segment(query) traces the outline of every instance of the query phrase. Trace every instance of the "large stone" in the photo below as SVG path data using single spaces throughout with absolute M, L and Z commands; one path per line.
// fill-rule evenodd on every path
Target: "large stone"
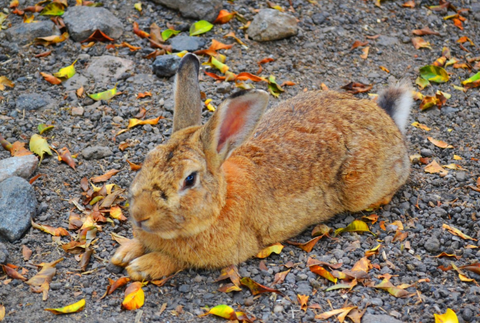
M 178 68 L 181 59 L 179 56 L 175 55 L 162 55 L 157 57 L 152 65 L 153 73 L 159 77 L 169 77 L 175 74 Z
M 26 155 L 28 156 L 12 157 L 0 160 L 0 182 L 1 182 L 12 176 L 18 176 L 27 179 L 31 176 L 36 169 L 38 162 L 38 158 L 34 155 Z
M 49 20 L 40 21 L 33 23 L 22 23 L 18 24 L 13 27 L 8 29 L 5 31 L 7 39 L 12 42 L 18 43 L 19 45 L 23 45 L 34 41 L 35 38 L 39 37 L 43 37 L 55 35 L 60 35 L 60 31 L 53 22 Z
M 4 244 L 0 242 L 0 264 L 6 264 L 9 256 L 9 253 L 5 245 L 6 244 Z
M 88 160 L 93 159 L 99 159 L 110 156 L 114 153 L 107 147 L 99 146 L 93 146 L 91 147 L 85 148 L 82 152 L 83 157 Z
M 24 233 L 28 230 L 31 224 L 31 219 L 36 213 L 37 202 L 35 196 L 34 188 L 24 179 L 20 177 L 11 177 L 0 183 L 0 241 L 8 241 L 12 242 L 22 237 Z
M 19 95 L 16 101 L 16 108 L 21 111 L 24 110 L 28 111 L 37 110 L 41 108 L 53 108 L 55 105 L 55 103 L 47 93 L 28 93 Z
M 86 75 L 94 78 L 96 84 L 105 86 L 109 85 L 113 86 L 117 79 L 124 73 L 129 70 L 134 68 L 134 62 L 130 60 L 112 56 L 106 55 L 98 57 L 92 58 L 91 63 L 88 67 L 85 72 Z
M 368 314 L 368 313 L 364 315 L 362 319 L 362 323 L 402 323 L 402 321 L 396 319 L 388 315 L 376 315 Z
M 63 82 L 62 81 L 62 85 L 66 88 L 67 91 L 77 90 L 83 86 L 87 85 L 88 81 L 88 79 L 82 75 L 78 73 L 77 72 L 74 76 Z
M 297 19 L 292 15 L 273 9 L 262 9 L 254 18 L 248 30 L 249 37 L 257 41 L 269 41 L 281 39 L 296 35 L 298 31 L 298 26 Z
M 179 36 L 172 38 L 170 42 L 172 49 L 173 52 L 180 52 L 185 50 L 191 52 L 197 51 L 198 50 L 204 46 L 205 46 L 206 41 L 202 38 L 198 37 L 194 37 L 183 35 L 179 35 Z
M 215 20 L 219 13 L 222 8 L 222 0 L 197 0 L 193 1 L 189 0 L 152 0 L 159 4 L 163 5 L 172 9 L 179 10 L 182 16 L 188 18 L 199 20 L 206 20 L 212 22 Z
M 79 42 L 88 38 L 94 31 L 98 29 L 108 36 L 116 40 L 123 34 L 123 23 L 107 9 L 99 7 L 75 6 L 73 7 L 69 7 L 63 17 L 63 19 L 68 29 L 71 38 L 75 41 Z

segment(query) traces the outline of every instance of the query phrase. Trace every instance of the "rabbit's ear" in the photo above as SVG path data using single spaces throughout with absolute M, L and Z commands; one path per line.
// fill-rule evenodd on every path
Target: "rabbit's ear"
M 228 158 L 231 153 L 247 139 L 251 136 L 263 114 L 268 102 L 268 93 L 258 90 L 240 91 L 234 94 L 220 105 L 209 121 L 205 125 L 201 135 L 201 139 L 204 145 L 207 158 L 212 161 L 217 161 L 219 166 Z
M 174 92 L 174 102 L 175 100 L 173 127 L 173 132 L 183 129 L 190 126 L 201 125 L 201 114 L 202 106 L 199 83 L 198 84 L 199 60 L 194 54 L 186 54 L 181 61 L 178 68 L 175 79 Z

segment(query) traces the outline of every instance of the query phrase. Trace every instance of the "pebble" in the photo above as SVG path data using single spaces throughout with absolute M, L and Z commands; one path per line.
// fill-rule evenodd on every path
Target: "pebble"
M 273 309 L 274 313 L 279 313 L 283 311 L 284 309 L 285 308 L 281 305 L 275 305 L 274 310 Z
M 431 237 L 425 242 L 424 246 L 426 250 L 432 253 L 435 253 L 439 251 L 440 247 L 440 241 L 435 237 Z
M 311 17 L 314 23 L 318 25 L 323 24 L 329 16 L 330 15 L 326 12 L 320 12 L 322 13 L 317 13 L 312 15 L 312 17 Z
M 399 44 L 399 39 L 396 37 L 390 36 L 380 35 L 377 40 L 377 44 L 381 46 L 388 47 L 390 47 L 394 45 Z
M 83 157 L 87 160 L 94 159 L 101 159 L 105 157 L 111 156 L 113 153 L 110 149 L 111 148 L 100 146 L 92 146 L 84 149 L 82 152 Z
M 402 323 L 402 321 L 396 319 L 390 316 L 386 315 L 374 315 L 366 313 L 363 317 L 362 319 L 362 323 Z
M 112 79 L 118 79 L 121 75 L 129 70 L 133 69 L 135 65 L 133 61 L 127 59 L 106 55 L 98 57 L 91 58 L 91 63 L 85 71 L 86 75 L 95 79 L 95 83 L 106 86 L 107 85 L 113 88 L 114 84 L 113 85 Z
M 36 213 L 37 203 L 33 187 L 23 178 L 14 176 L 7 179 L 0 183 L 0 240 L 12 242 L 21 238 L 26 231 L 30 228 L 31 220 Z
M 24 110 L 28 111 L 37 110 L 41 108 L 46 108 L 44 109 L 54 108 L 55 102 L 48 94 L 44 93 L 26 93 L 18 96 L 16 103 L 16 109 L 20 110 L 20 111 Z
M 74 107 L 73 109 L 72 107 L 71 114 L 74 116 L 82 116 L 84 113 L 84 108 L 82 107 Z
M 180 56 L 174 55 L 163 55 L 157 57 L 152 65 L 153 73 L 159 77 L 169 77 L 175 74 L 181 60 Z
M 5 244 L 1 242 L 0 243 L 0 264 L 6 264 L 9 256 L 9 253 Z
M 219 84 L 218 85 L 216 88 L 216 92 L 221 94 L 225 94 L 230 93 L 232 89 L 232 85 L 230 83 L 226 82 L 223 82 Z
M 37 167 L 38 163 L 38 158 L 34 155 L 28 155 L 26 156 L 14 157 L 6 158 L 0 161 L 0 182 L 1 182 L 10 177 L 15 176 L 21 177 L 27 180 L 33 174 Z
M 188 18 L 200 20 L 206 20 L 210 22 L 214 21 L 218 15 L 219 12 L 222 8 L 222 0 L 197 0 L 193 1 L 187 0 L 153 0 L 153 2 L 160 4 L 175 10 L 179 10 L 182 16 Z
M 197 37 L 193 37 L 185 35 L 178 35 L 170 40 L 170 43 L 172 47 L 172 51 L 175 52 L 187 51 L 192 52 L 196 51 L 200 49 L 205 46 L 206 42 L 203 38 Z
M 433 155 L 433 153 L 431 149 L 423 148 L 420 152 L 423 157 L 432 157 Z
M 299 282 L 297 288 L 296 287 L 296 292 L 297 294 L 310 295 L 312 292 L 312 286 L 307 282 Z
M 289 14 L 273 9 L 262 9 L 254 18 L 248 30 L 248 34 L 253 40 L 260 41 L 268 41 L 277 40 L 296 35 L 298 32 L 298 24 L 296 18 Z
M 68 8 L 63 16 L 63 19 L 68 29 L 71 38 L 75 41 L 80 42 L 88 38 L 97 29 L 101 31 L 108 36 L 116 40 L 123 34 L 123 25 L 121 21 L 107 9 L 100 7 L 75 6 Z
M 24 45 L 34 41 L 35 38 L 39 37 L 43 37 L 55 35 L 60 35 L 60 31 L 52 21 L 48 20 L 44 20 L 33 23 L 24 23 L 18 24 L 10 28 L 5 31 L 6 36 L 9 41 L 18 43 L 20 45 Z
M 181 284 L 178 290 L 183 293 L 188 293 L 190 290 L 190 285 L 186 284 L 183 284 L 182 286 Z

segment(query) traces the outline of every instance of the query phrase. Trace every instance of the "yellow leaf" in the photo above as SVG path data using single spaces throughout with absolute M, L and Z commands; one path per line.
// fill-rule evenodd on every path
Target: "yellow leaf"
M 55 314 L 64 314 L 75 313 L 83 310 L 85 306 L 85 299 L 83 299 L 73 304 L 60 308 L 46 308 L 45 310 L 51 312 Z
M 214 315 L 230 320 L 236 320 L 238 319 L 234 309 L 227 305 L 221 304 L 223 305 L 218 305 L 210 309 L 208 312 L 201 315 L 199 316 L 205 316 L 210 314 Z
M 440 148 L 455 148 L 451 145 L 450 145 L 443 141 L 435 139 L 431 137 L 427 137 L 428 140 L 436 146 Z
M 125 291 L 125 297 L 122 303 L 122 308 L 126 309 L 127 310 L 135 310 L 142 307 L 144 303 L 144 292 L 142 288 L 143 284 L 143 283 L 139 282 L 135 282 L 131 284 L 130 284 Z
M 280 254 L 280 253 L 284 247 L 283 245 L 279 243 L 275 243 L 275 244 L 265 248 L 259 252 L 256 256 L 258 258 L 265 258 L 269 256 L 272 253 Z
M 52 151 L 51 151 L 47 142 L 46 139 L 39 135 L 35 134 L 31 137 L 29 145 L 30 150 L 39 156 L 40 156 L 40 160 L 39 164 L 42 162 L 44 153 L 46 153 L 50 155 L 52 155 Z
M 333 310 L 329 311 L 319 314 L 315 316 L 315 319 L 324 320 L 325 320 L 335 315 L 340 314 L 341 314 L 343 318 L 352 310 L 358 307 L 354 306 L 351 306 L 353 307 L 349 307 Z M 339 322 L 343 322 L 343 319 L 342 321 Z M 339 319 L 340 321 L 340 316 Z
M 5 308 L 4 306 L 0 304 L 0 321 L 2 321 L 4 319 L 5 315 Z
M 434 314 L 435 322 L 436 323 L 458 323 L 458 319 L 454 311 L 449 308 L 448 308 L 444 314 Z
M 55 73 L 54 74 L 55 77 L 60 78 L 64 80 L 66 80 L 74 76 L 76 72 L 75 69 L 74 65 L 77 61 L 76 59 L 71 65 L 60 69 L 59 72 Z
M 35 16 L 33 14 L 30 16 L 29 17 L 26 13 L 23 18 L 23 22 L 26 23 L 32 23 L 34 20 Z
M 88 96 L 94 100 L 96 101 L 103 100 L 107 101 L 114 97 L 117 93 L 117 83 L 114 88 L 109 90 L 93 94 L 89 95 Z
M 411 125 L 417 128 L 419 128 L 426 131 L 430 131 L 432 129 L 428 127 L 427 126 L 416 121 L 411 124 Z
M 48 225 L 41 225 L 33 222 L 33 219 L 31 222 L 33 228 L 35 228 L 47 233 L 48 233 L 54 236 L 69 236 L 69 233 L 64 228 L 58 227 L 59 228 L 52 227 Z
M 360 220 L 354 220 L 354 221 L 344 228 L 340 228 L 336 230 L 335 231 L 335 235 L 337 235 L 344 232 L 371 232 L 369 229 L 368 225 L 364 222 Z
M 453 157 L 454 160 L 463 160 L 463 158 L 461 156 L 455 155 Z
M 444 168 L 452 169 L 453 170 L 459 170 L 466 171 L 466 169 L 457 164 L 453 163 L 447 165 L 443 165 Z
M 5 90 L 5 86 L 11 87 L 12 88 L 14 87 L 14 83 L 5 76 L 0 76 L 0 89 L 1 91 Z
M 158 121 L 164 117 L 160 116 L 154 119 L 141 120 L 133 118 L 129 120 L 129 122 L 128 129 L 132 128 L 138 125 L 145 125 L 147 124 L 154 125 L 158 124 Z
M 117 219 L 121 221 L 126 221 L 127 219 L 123 214 L 121 208 L 118 206 L 112 206 L 110 210 L 110 216 L 115 219 Z
M 477 241 L 477 239 L 471 237 L 463 233 L 459 230 L 446 224 L 443 224 L 442 227 L 451 233 L 458 236 L 462 238 L 462 239 L 469 240 Z
M 140 12 L 142 12 L 142 4 L 143 3 L 139 2 L 134 4 L 134 8 Z

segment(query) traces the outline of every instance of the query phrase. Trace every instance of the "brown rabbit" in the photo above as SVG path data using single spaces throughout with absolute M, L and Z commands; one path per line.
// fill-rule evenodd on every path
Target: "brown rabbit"
M 379 95 L 378 104 L 369 100 L 360 100 L 350 95 L 327 91 L 307 92 L 281 103 L 262 117 L 268 102 L 268 93 L 257 90 L 237 92 L 223 102 L 205 125 L 201 125 L 201 101 L 198 80 L 199 60 L 192 54 L 187 54 L 180 63 L 175 82 L 175 107 L 173 132 L 169 141 L 149 152 L 141 169 L 130 187 L 130 210 L 135 238 L 119 247 L 112 259 L 114 264 L 126 267 L 131 278 L 138 280 L 156 279 L 184 268 L 219 268 L 244 261 L 267 245 L 293 237 L 311 225 L 324 221 L 343 211 L 358 212 L 371 206 L 388 203 L 394 194 L 405 182 L 409 174 L 410 166 L 403 134 L 412 102 L 409 86 L 392 86 Z

